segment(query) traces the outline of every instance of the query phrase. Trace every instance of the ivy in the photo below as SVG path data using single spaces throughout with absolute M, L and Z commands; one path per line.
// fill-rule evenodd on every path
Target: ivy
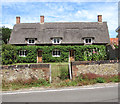
M 88 61 L 95 60 L 93 61 L 100 60 L 106 60 L 107 58 L 106 47 L 103 45 L 87 45 L 81 46 L 75 45 L 73 46 L 69 45 L 65 46 L 61 45 L 43 46 L 17 46 L 7 45 L 3 45 L 2 52 L 2 64 L 6 64 L 19 63 L 36 63 L 37 61 L 37 52 L 38 50 L 42 50 L 42 59 L 44 63 L 49 62 L 68 62 L 69 58 L 69 50 L 72 49 L 75 51 L 75 61 Z M 61 53 L 60 57 L 52 57 L 52 51 L 55 49 L 57 49 L 61 51 Z M 27 52 L 27 56 L 25 57 L 19 57 L 19 51 L 22 50 L 26 50 Z

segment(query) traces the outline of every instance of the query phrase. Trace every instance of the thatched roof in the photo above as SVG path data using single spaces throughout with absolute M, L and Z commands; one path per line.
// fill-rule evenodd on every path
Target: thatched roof
M 100 22 L 102 23 L 96 22 L 54 22 L 52 23 L 46 23 L 42 24 L 38 23 L 24 23 L 16 24 L 13 29 L 10 39 L 9 43 L 12 44 L 26 44 L 25 42 L 25 38 L 37 38 L 37 43 L 35 44 L 52 44 L 51 39 L 53 37 L 61 37 L 62 39 L 62 43 L 60 44 L 82 44 L 84 43 L 83 39 L 86 37 L 93 37 L 94 39 L 94 44 L 106 44 L 110 42 L 109 37 L 108 29 L 107 24 L 107 22 Z

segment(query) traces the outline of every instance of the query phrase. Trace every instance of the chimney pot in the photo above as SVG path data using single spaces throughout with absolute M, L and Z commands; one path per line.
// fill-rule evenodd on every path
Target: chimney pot
M 20 24 L 20 17 L 16 17 L 16 24 Z
M 43 24 L 44 24 L 44 16 L 40 16 L 40 23 Z
M 102 15 L 98 15 L 98 22 L 102 22 Z

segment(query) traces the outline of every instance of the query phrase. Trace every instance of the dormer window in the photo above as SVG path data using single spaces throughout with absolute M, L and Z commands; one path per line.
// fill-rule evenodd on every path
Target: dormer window
M 60 44 L 61 42 L 61 38 L 53 38 L 52 41 L 53 44 Z
M 28 44 L 35 44 L 35 38 L 28 38 L 27 41 Z
M 84 44 L 92 44 L 93 42 L 92 38 L 84 38 Z

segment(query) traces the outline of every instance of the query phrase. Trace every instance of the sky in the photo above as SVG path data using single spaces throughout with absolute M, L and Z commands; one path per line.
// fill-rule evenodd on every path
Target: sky
M 97 2 L 92 1 L 92 2 L 82 2 L 75 0 L 75 2 L 68 1 L 66 2 L 52 2 L 54 1 L 49 2 L 45 1 L 47 2 L 42 1 L 42 2 L 38 0 L 40 2 L 37 2 L 33 0 L 26 0 L 19 2 L 20 1 L 15 2 L 15 0 L 4 0 L 4 2 L 2 2 L 2 15 L 0 18 L 2 21 L 1 26 L 3 26 L 11 28 L 15 25 L 16 21 L 16 16 L 20 16 L 21 18 L 21 23 L 36 23 L 40 22 L 40 15 L 44 15 L 45 17 L 45 22 L 97 22 L 97 15 L 102 15 L 103 21 L 107 21 L 109 32 L 110 38 L 115 38 L 117 34 L 116 31 L 115 31 L 118 26 L 118 2 L 116 1 L 112 2 L 114 1 L 109 2 L 105 0 L 102 3 L 101 1 Z
M 120 26 L 120 1 L 118 4 L 118 26 Z

